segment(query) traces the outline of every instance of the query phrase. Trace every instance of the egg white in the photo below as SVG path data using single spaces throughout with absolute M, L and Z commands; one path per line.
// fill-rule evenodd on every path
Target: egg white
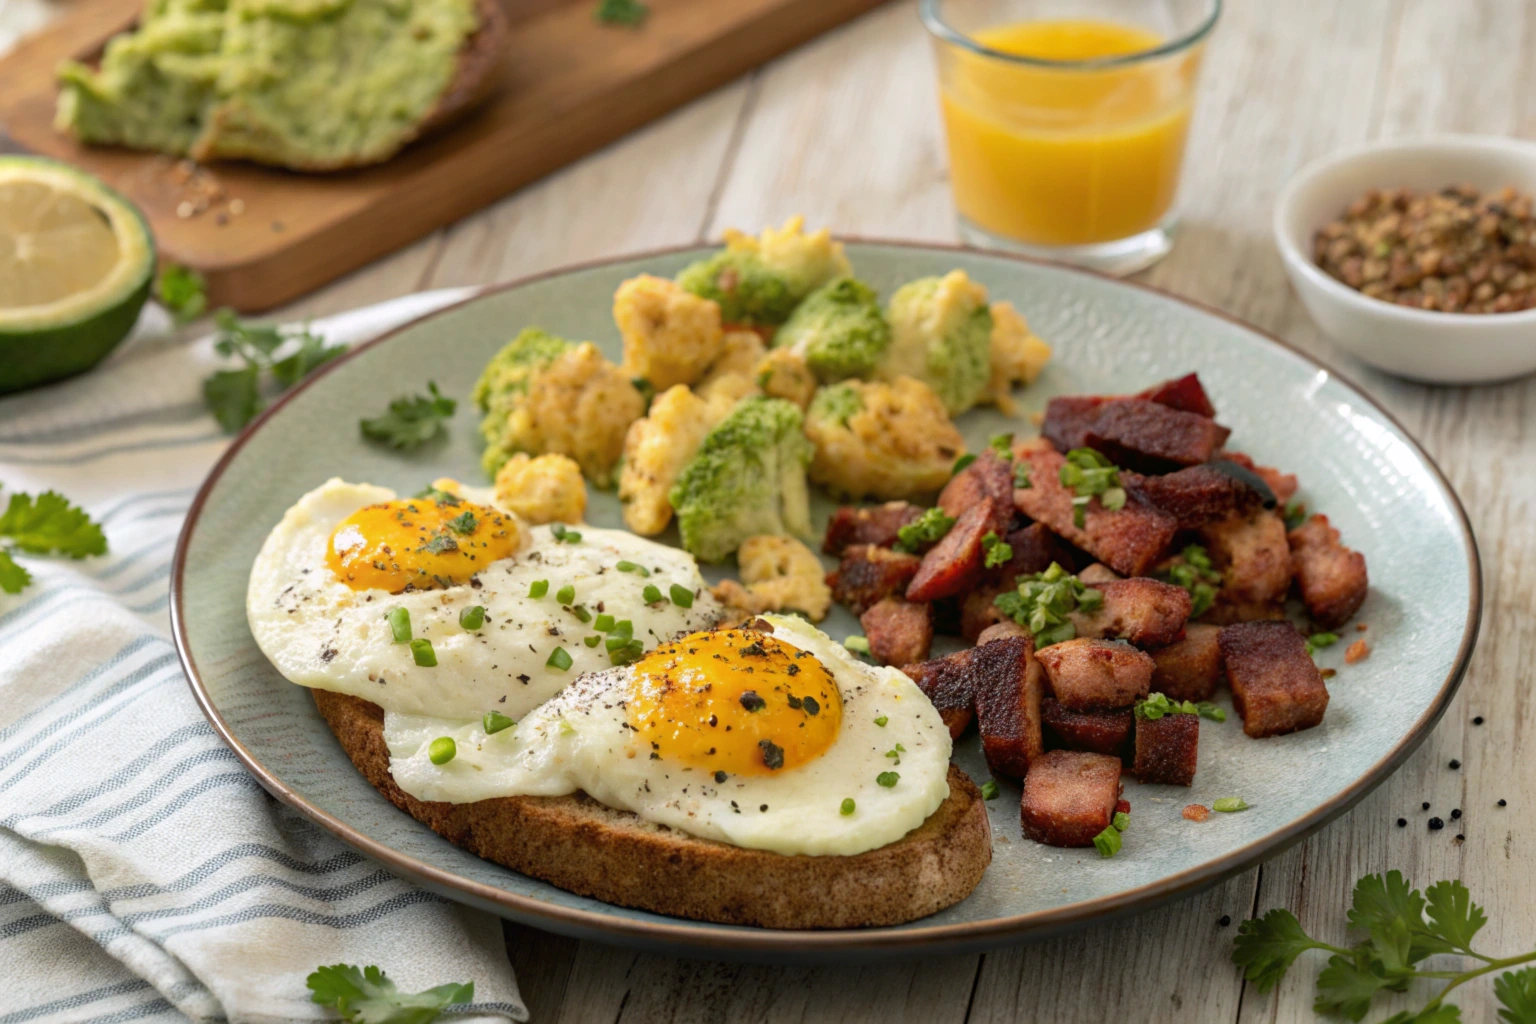
M 935 708 L 910 679 L 897 669 L 865 664 L 804 620 L 792 616 L 766 615 L 776 638 L 813 654 L 831 672 L 844 703 L 840 731 L 829 749 L 815 761 L 768 776 L 732 776 L 721 785 L 707 772 L 653 756 L 627 725 L 625 706 L 634 669 L 627 666 L 586 675 L 513 726 L 488 736 L 480 723 L 439 716 L 386 713 L 384 731 L 394 779 L 404 791 L 420 799 L 460 803 L 511 795 L 554 796 L 583 791 L 607 806 L 630 810 L 645 820 L 732 845 L 787 854 L 852 855 L 892 843 L 922 823 L 947 798 L 951 738 Z M 444 765 L 432 765 L 427 751 L 434 738 L 453 737 L 457 755 Z M 895 786 L 880 786 L 876 780 L 885 771 L 899 774 Z M 855 800 L 853 814 L 840 812 L 845 797 Z
M 555 600 L 561 586 L 574 584 L 577 602 L 595 616 L 598 609 L 633 623 L 633 635 L 650 648 L 677 635 L 713 625 L 721 614 L 690 554 L 624 532 L 581 525 L 579 543 L 559 542 L 548 527 L 520 527 L 523 542 L 512 557 L 487 564 L 471 582 L 442 589 L 392 594 L 383 589 L 352 590 L 327 568 L 326 551 L 336 526 L 360 508 L 396 498 L 392 490 L 333 479 L 304 495 L 272 530 L 253 565 L 247 595 L 248 622 L 259 647 L 286 679 L 301 685 L 356 695 L 396 713 L 471 719 L 493 710 L 521 719 L 580 675 L 612 666 L 605 644 L 584 644 L 596 631 Z M 416 665 L 408 644 L 394 642 L 386 616 L 396 606 L 408 610 L 414 637 L 431 640 L 437 661 L 435 668 Z M 641 591 L 652 583 L 665 595 L 676 582 L 696 595 L 688 610 L 668 601 L 647 606 Z M 486 609 L 483 628 L 471 633 L 460 627 L 459 612 L 476 604 Z M 563 671 L 546 664 L 556 647 L 564 648 L 573 664 Z M 465 499 L 493 506 L 490 491 L 465 488 Z M 616 570 L 618 561 L 631 561 L 651 571 L 648 577 Z M 549 592 L 542 598 L 528 597 L 531 583 L 546 579 Z

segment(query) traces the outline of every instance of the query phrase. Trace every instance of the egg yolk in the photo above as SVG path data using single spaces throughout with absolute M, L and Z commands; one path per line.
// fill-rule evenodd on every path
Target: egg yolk
M 636 663 L 626 713 L 642 750 L 659 759 L 678 762 L 710 772 L 756 776 L 777 774 L 814 761 L 828 750 L 838 734 L 842 716 L 841 696 L 831 672 L 811 654 L 753 629 L 731 629 L 697 633 L 655 649 Z
M 327 564 L 334 574 L 353 590 L 382 589 L 397 593 L 407 590 L 435 589 L 463 583 L 490 563 L 514 554 L 519 540 L 516 522 L 498 511 L 445 494 L 434 498 L 402 499 L 366 506 L 345 519 L 332 534 L 327 552 Z

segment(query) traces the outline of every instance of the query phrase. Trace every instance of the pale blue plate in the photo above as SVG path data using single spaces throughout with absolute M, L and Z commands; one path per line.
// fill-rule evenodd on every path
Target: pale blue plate
M 616 359 L 621 348 L 609 311 L 615 286 L 640 271 L 670 275 L 699 254 L 675 251 L 588 266 L 519 282 L 407 325 L 327 367 L 279 402 L 234 443 L 193 504 L 177 553 L 171 589 L 175 634 L 191 684 L 210 721 L 268 790 L 363 853 L 445 896 L 568 935 L 718 957 L 789 960 L 972 948 L 1049 934 L 1195 891 L 1273 855 L 1338 815 L 1377 785 L 1423 740 L 1447 705 L 1467 665 L 1479 624 L 1480 572 L 1474 539 L 1458 500 L 1431 460 L 1387 413 L 1331 371 L 1251 327 L 1159 292 L 1061 267 L 966 250 L 854 241 L 847 250 L 858 273 L 885 294 L 906 280 L 959 267 L 1019 308 L 1056 354 L 1012 425 L 992 411 L 968 414 L 961 425 L 974 448 L 1003 428 L 1033 433 L 1028 417 L 1056 393 L 1132 390 L 1197 369 L 1240 450 L 1301 476 L 1301 499 L 1330 518 L 1368 559 L 1374 589 L 1357 620 L 1369 624 L 1370 658 L 1345 668 L 1342 644 L 1319 655 L 1322 665 L 1338 667 L 1325 724 L 1300 734 L 1257 741 L 1245 738 L 1235 714 L 1223 725 L 1203 722 L 1198 777 L 1192 789 L 1126 784 L 1135 822 L 1117 858 L 1039 846 L 1020 837 L 1017 788 L 1008 784 L 990 805 L 995 858 L 978 890 L 956 907 L 902 927 L 836 932 L 783 932 L 697 923 L 611 906 L 562 891 L 462 852 L 385 801 L 350 765 L 303 690 L 284 681 L 259 653 L 245 625 L 244 598 L 249 567 L 266 533 L 296 498 L 333 475 L 413 492 L 438 475 L 479 482 L 476 411 L 463 400 L 448 440 L 402 456 L 360 438 L 357 420 L 434 379 L 446 394 L 465 398 L 485 361 L 524 325 L 536 324 L 568 337 L 594 340 Z M 1179 816 L 1184 804 L 1241 795 L 1252 809 L 1194 824 Z M 597 525 L 620 526 L 616 498 L 595 492 L 588 517 Z M 977 780 L 989 777 L 974 737 L 959 744 L 956 760 Z M 857 625 L 840 609 L 824 625 L 837 638 Z

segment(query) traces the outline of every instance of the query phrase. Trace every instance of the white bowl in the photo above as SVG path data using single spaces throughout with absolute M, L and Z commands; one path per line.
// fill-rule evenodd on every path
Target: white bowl
M 1369 188 L 1407 187 L 1425 191 L 1463 182 L 1488 191 L 1511 186 L 1526 194 L 1536 194 L 1536 143 L 1490 136 L 1442 135 L 1378 143 L 1314 161 L 1296 173 L 1279 196 L 1273 226 L 1277 244 L 1296 292 L 1321 330 L 1357 357 L 1387 372 L 1430 383 L 1477 383 L 1504 380 L 1536 371 L 1536 309 L 1500 314 L 1464 314 L 1412 309 L 1365 296 L 1325 273 L 1313 260 L 1313 235 Z

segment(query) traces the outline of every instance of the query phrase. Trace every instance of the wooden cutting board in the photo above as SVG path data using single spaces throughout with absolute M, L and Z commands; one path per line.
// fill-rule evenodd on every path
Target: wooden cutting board
M 208 168 L 225 198 L 188 217 L 199 192 L 170 159 L 118 149 L 84 147 L 52 129 L 58 61 L 97 53 L 106 39 L 134 24 L 142 0 L 79 0 L 69 12 L 0 61 L 0 128 L 25 149 L 68 162 L 106 180 L 140 206 L 152 225 L 163 258 L 198 269 L 207 277 L 211 303 L 250 312 L 282 304 L 465 215 L 619 137 L 774 56 L 877 5 L 882 0 L 650 0 L 651 16 L 640 29 L 601 25 L 594 19 L 595 0 L 504 0 L 513 26 L 492 99 L 458 123 L 373 169 L 329 175 L 301 175 L 239 163 L 221 163 Z

